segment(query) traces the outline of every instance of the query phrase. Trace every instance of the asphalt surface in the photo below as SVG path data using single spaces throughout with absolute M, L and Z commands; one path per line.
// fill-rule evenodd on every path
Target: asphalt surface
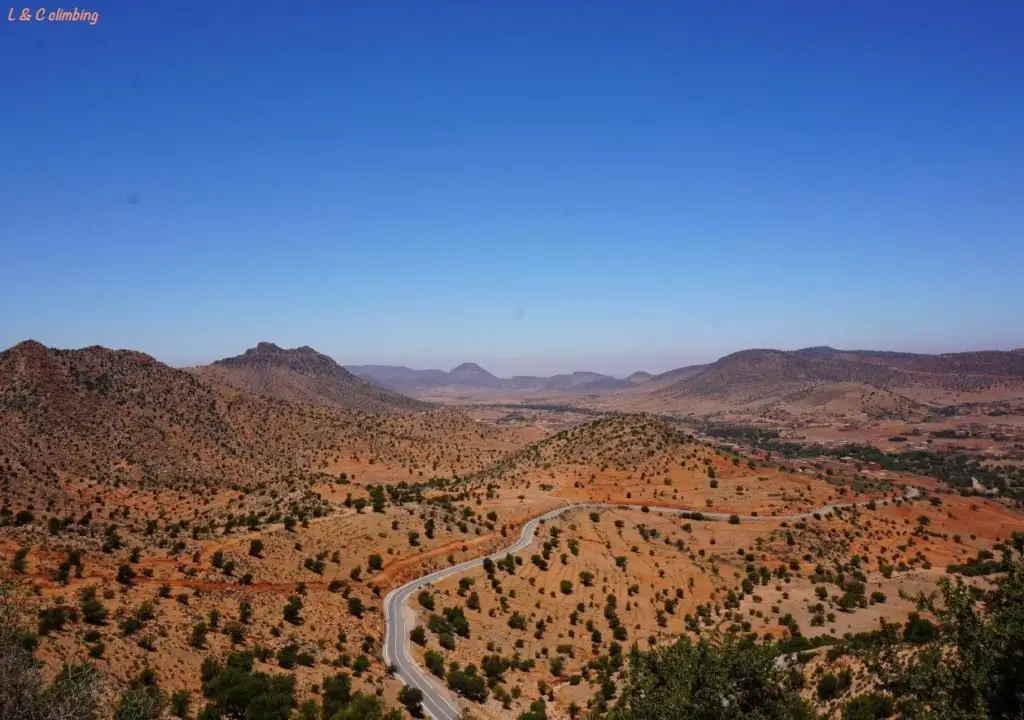
M 435 720 L 458 720 L 462 715 L 452 694 L 438 679 L 417 664 L 410 650 L 409 632 L 416 623 L 415 611 L 407 603 L 414 594 L 436 582 L 482 565 L 485 558 L 480 557 L 430 573 L 393 590 L 384 598 L 384 613 L 386 629 L 383 651 L 384 661 L 404 684 L 418 688 L 423 694 L 423 710 Z M 704 517 L 715 520 L 728 520 L 732 513 L 709 512 L 640 504 L 618 504 L 584 503 L 562 506 L 530 520 L 524 525 L 519 539 L 507 547 L 487 556 L 495 561 L 510 553 L 514 554 L 532 545 L 538 524 L 570 511 L 581 509 L 615 509 L 648 507 L 652 512 L 675 514 L 700 512 Z M 785 521 L 811 518 L 815 513 L 824 515 L 834 510 L 867 504 L 863 503 L 829 504 L 810 512 L 787 515 L 765 516 L 738 515 L 742 521 Z M 911 500 L 919 494 L 916 488 L 906 486 L 904 497 Z

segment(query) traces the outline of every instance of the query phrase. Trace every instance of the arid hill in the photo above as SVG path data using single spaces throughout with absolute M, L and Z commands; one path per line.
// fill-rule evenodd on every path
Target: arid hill
M 877 629 L 880 617 L 901 622 L 915 606 L 908 599 L 954 572 L 999 571 L 999 554 L 1024 521 L 1001 497 L 962 496 L 937 481 L 828 457 L 781 461 L 758 449 L 701 437 L 653 415 L 611 414 L 539 439 L 532 410 L 519 409 L 522 426 L 500 427 L 453 408 L 375 413 L 273 399 L 165 365 L 142 353 L 104 349 L 56 350 L 28 341 L 0 354 L 0 612 L 26 631 L 49 678 L 65 662 L 93 662 L 105 687 L 104 718 L 145 684 L 192 700 L 188 716 L 229 715 L 218 704 L 260 709 L 267 697 L 249 697 L 246 670 L 227 661 L 231 653 L 247 653 L 259 673 L 282 678 L 282 708 L 312 716 L 351 691 L 363 693 L 343 717 L 377 717 L 361 710 L 374 697 L 390 708 L 406 702 L 380 651 L 385 629 L 381 599 L 406 580 L 506 547 L 526 521 L 565 503 L 586 502 L 621 506 L 581 509 L 541 523 L 532 546 L 431 585 L 413 599 L 412 652 L 457 693 L 459 710 L 487 718 L 519 717 L 544 695 L 550 717 L 574 717 L 590 700 L 625 691 L 631 676 L 614 668 L 626 646 L 666 647 L 678 637 L 757 636 L 793 641 L 828 634 L 830 647 L 848 634 Z M 785 402 L 830 407 L 872 385 L 830 382 L 792 391 Z M 810 693 L 835 669 L 832 655 L 792 653 Z M 861 398 L 883 410 L 904 403 L 902 394 L 875 388 Z M 484 670 L 495 683 L 445 671 L 452 663 Z M 919 486 L 912 498 L 900 485 L 905 480 Z M 824 504 L 863 503 L 824 511 Z M 212 677 L 224 691 L 210 697 Z
M 691 365 L 678 368 L 656 375 L 651 375 L 647 373 L 635 373 L 631 378 L 641 375 L 646 375 L 647 377 L 641 381 L 637 382 L 635 388 L 637 392 L 653 392 L 657 390 L 668 386 L 699 373 L 709 366 L 705 365 Z
M 284 349 L 272 343 L 261 342 L 241 355 L 216 361 L 210 365 L 192 369 L 198 376 L 274 399 L 374 412 L 396 410 L 427 410 L 431 405 L 374 384 L 354 375 L 329 357 L 307 346 L 293 349 Z
M 603 469 L 638 470 L 667 452 L 693 440 L 687 434 L 653 415 L 625 414 L 610 416 L 566 430 L 534 443 L 503 459 L 483 472 L 485 476 L 514 477 L 530 470 L 570 466 L 586 466 Z
M 993 393 L 1024 394 L 1024 359 L 1017 353 L 993 351 L 930 355 L 868 351 L 843 351 L 825 347 L 791 351 L 763 349 L 746 350 L 729 355 L 708 366 L 700 372 L 654 392 L 651 398 L 683 407 L 689 402 L 707 404 L 710 400 L 724 407 L 749 406 L 777 402 L 808 389 L 835 383 L 852 383 L 865 386 L 867 390 L 880 389 L 906 396 L 913 402 L 946 404 L 959 394 L 972 398 Z
M 72 485 L 89 484 L 199 492 L 236 486 L 243 487 L 331 470 L 346 462 L 367 463 L 404 470 L 448 474 L 477 470 L 520 444 L 512 432 L 475 422 L 456 410 L 444 409 L 412 414 L 375 414 L 268 399 L 242 390 L 206 382 L 191 373 L 168 366 L 140 352 L 93 347 L 77 350 L 57 350 L 29 340 L 0 353 L 0 473 L 5 500 L 47 503 L 67 500 Z

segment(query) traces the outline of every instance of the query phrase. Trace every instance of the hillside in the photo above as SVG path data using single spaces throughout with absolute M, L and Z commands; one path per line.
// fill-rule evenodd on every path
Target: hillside
M 202 682 L 211 663 L 232 653 L 266 649 L 275 676 L 295 681 L 295 704 L 314 699 L 343 666 L 357 666 L 350 686 L 374 699 L 381 688 L 392 705 L 398 688 L 375 649 L 384 634 L 379 592 L 424 564 L 466 559 L 501 540 L 492 518 L 516 525 L 528 511 L 515 496 L 471 504 L 463 489 L 445 493 L 453 478 L 487 466 L 522 445 L 515 432 L 472 420 L 456 409 L 378 414 L 271 399 L 203 379 L 139 352 L 98 347 L 62 351 L 27 341 L 0 353 L 0 605 L 4 636 L 23 626 L 50 677 L 66 662 L 92 662 L 103 684 L 100 717 L 158 717 L 114 711 L 119 694 L 133 690 L 142 669 L 168 693 L 190 691 L 194 710 L 203 710 Z M 356 708 L 352 717 L 374 717 Z
M 514 478 L 532 470 L 584 466 L 606 469 L 611 468 L 630 471 L 641 470 L 649 464 L 659 465 L 665 453 L 691 441 L 688 435 L 655 416 L 639 414 L 623 414 L 610 416 L 566 430 L 534 443 L 503 459 L 483 472 L 484 476 Z
M 205 503 L 208 491 L 287 481 L 337 467 L 393 467 L 412 475 L 414 471 L 446 473 L 470 471 L 484 466 L 520 444 L 512 432 L 472 421 L 459 411 L 443 409 L 413 414 L 375 414 L 268 399 L 242 390 L 205 382 L 192 373 L 170 367 L 140 352 L 93 347 L 77 350 L 57 350 L 29 341 L 0 353 L 0 464 L 5 502 L 35 503 L 40 507 L 55 502 L 81 505 L 84 488 L 130 488 L 188 491 Z
M 899 420 L 917 422 L 932 414 L 934 409 L 895 392 L 864 383 L 840 382 L 818 384 L 783 396 L 776 400 L 764 404 L 760 409 L 765 416 L 779 420 L 787 420 L 802 416 L 811 416 L 839 421 L 861 414 L 873 420 Z
M 528 520 L 570 502 L 617 505 L 573 511 L 538 525 L 535 545 L 487 565 L 438 581 L 413 600 L 419 631 L 412 648 L 418 660 L 503 669 L 510 686 L 527 690 L 505 708 L 496 698 L 460 696 L 458 707 L 500 718 L 522 715 L 542 682 L 555 689 L 550 716 L 565 717 L 606 687 L 622 688 L 626 675 L 582 677 L 592 658 L 621 657 L 622 646 L 654 637 L 658 648 L 725 623 L 738 610 L 753 632 L 836 636 L 876 629 L 880 617 L 899 619 L 914 607 L 905 597 L 932 589 L 951 563 L 966 563 L 1022 526 L 1021 518 L 995 499 L 948 494 L 894 501 L 896 473 L 875 481 L 858 464 L 780 463 L 752 450 L 702 439 L 654 415 L 608 415 L 526 445 L 516 431 L 473 420 L 456 408 L 378 414 L 269 398 L 165 365 L 142 353 L 98 347 L 60 351 L 27 341 L 0 354 L 0 574 L 26 590 L 15 609 L 22 627 L 38 632 L 38 657 L 50 673 L 66 659 L 94 661 L 111 695 L 133 692 L 142 677 L 205 705 L 204 683 L 231 652 L 252 652 L 260 669 L 295 684 L 286 708 L 325 700 L 344 687 L 397 706 L 399 683 L 380 654 L 385 625 L 381 599 L 404 581 L 507 547 Z M 810 385 L 780 398 L 786 406 L 842 407 L 854 396 L 886 413 L 898 409 L 905 396 L 859 383 Z M 815 512 L 826 504 L 862 500 L 877 499 L 863 512 Z M 854 587 L 812 568 L 818 564 L 867 577 Z M 863 556 L 891 558 L 892 566 L 860 566 Z M 919 526 L 909 553 L 907 526 L 915 517 Z M 835 582 L 838 592 L 822 599 L 817 588 Z M 530 663 L 504 664 L 505 656 L 530 658 Z M 659 512 L 661 506 L 686 510 L 686 516 Z
M 262 342 L 241 355 L 216 361 L 212 365 L 191 369 L 197 376 L 273 399 L 374 412 L 397 410 L 427 410 L 430 405 L 377 385 L 356 376 L 325 355 L 307 346 L 293 349 L 283 349 L 272 343 Z
M 678 368 L 656 375 L 652 375 L 648 373 L 635 373 L 631 378 L 641 375 L 646 375 L 643 379 L 634 379 L 635 389 L 639 392 L 653 392 L 695 375 L 703 371 L 708 365 L 691 365 Z
M 915 402 L 944 404 L 964 395 L 968 397 L 997 393 L 1024 394 L 1024 359 L 1018 353 L 993 351 L 932 355 L 867 351 L 843 351 L 825 347 L 791 351 L 759 349 L 741 351 L 722 358 L 696 374 L 654 391 L 650 396 L 660 401 L 684 405 L 687 401 L 707 404 L 709 400 L 730 407 L 776 402 L 810 388 L 837 383 L 851 383 L 904 395 Z

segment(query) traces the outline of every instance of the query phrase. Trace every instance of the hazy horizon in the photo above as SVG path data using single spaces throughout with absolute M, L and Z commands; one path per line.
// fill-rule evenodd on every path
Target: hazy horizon
M 268 339 L 253 341 L 243 347 L 227 350 L 216 356 L 180 355 L 165 356 L 151 352 L 147 348 L 89 343 L 82 345 L 70 345 L 48 342 L 40 338 L 24 338 L 1 348 L 6 349 L 23 341 L 32 340 L 60 349 L 77 349 L 93 345 L 102 345 L 111 349 L 137 350 L 173 367 L 184 368 L 208 364 L 217 360 L 238 355 L 262 342 L 271 342 L 286 349 L 308 346 L 332 358 L 342 366 L 402 366 L 415 370 L 451 370 L 462 363 L 474 363 L 498 377 L 527 376 L 546 376 L 576 372 L 595 372 L 622 378 L 640 370 L 654 375 L 687 366 L 708 364 L 735 352 L 752 349 L 797 350 L 812 347 L 828 346 L 840 350 L 866 350 L 934 354 L 990 350 L 1011 351 L 1024 347 L 1024 343 L 994 346 L 942 346 L 844 347 L 822 342 L 790 347 L 764 345 L 735 347 L 710 355 L 610 355 L 599 353 L 587 356 L 492 357 L 470 355 L 459 359 L 438 355 L 417 362 L 401 358 L 379 358 L 330 350 L 328 346 L 322 346 L 309 342 L 286 344 Z

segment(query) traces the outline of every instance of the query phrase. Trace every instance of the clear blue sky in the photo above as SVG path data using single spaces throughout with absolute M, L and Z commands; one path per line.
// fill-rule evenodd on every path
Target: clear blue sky
M 259 340 L 316 347 L 345 363 L 379 362 L 448 367 L 469 359 L 502 374 L 567 370 L 662 370 L 748 347 L 834 346 L 926 350 L 1024 346 L 1024 5 L 1020 2 L 514 2 L 221 2 L 101 0 L 97 26 L 10 23 L 0 14 L 0 346 L 31 338 L 64 348 L 93 344 L 137 348 L 176 365 L 236 354 Z

